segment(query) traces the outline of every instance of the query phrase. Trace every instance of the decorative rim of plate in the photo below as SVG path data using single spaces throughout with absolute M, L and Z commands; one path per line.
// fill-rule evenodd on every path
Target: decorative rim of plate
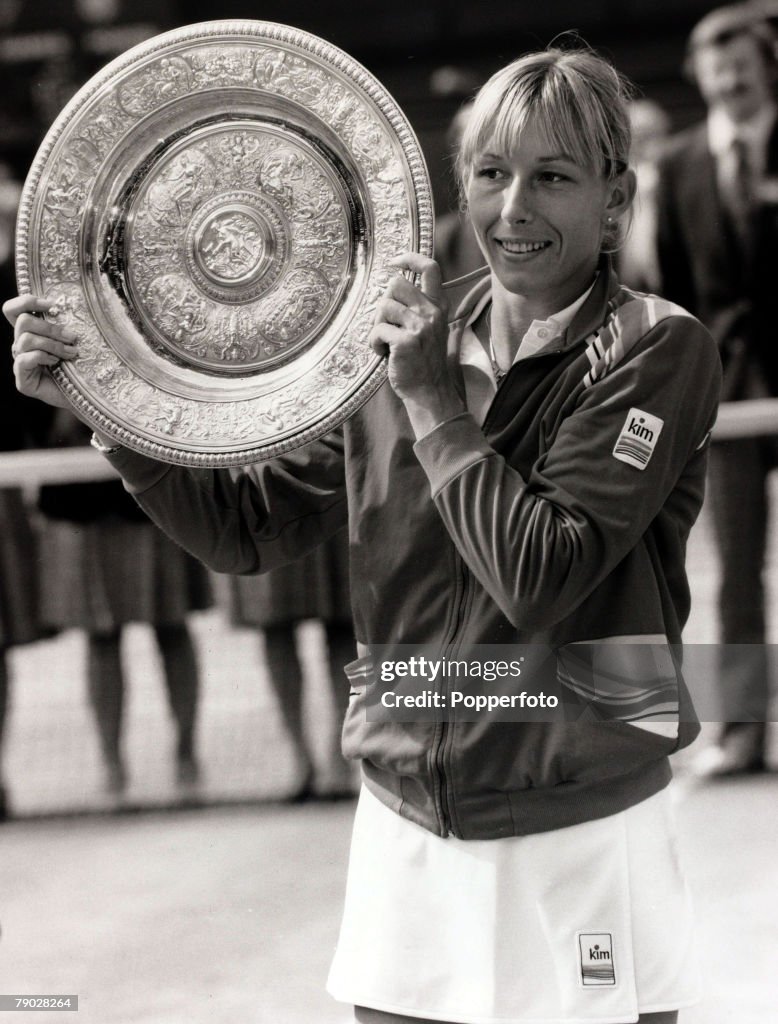
M 24 185 L 18 213 L 16 235 L 16 272 L 20 293 L 32 290 L 29 252 L 31 227 L 39 187 L 55 148 L 75 118 L 99 92 L 123 74 L 153 55 L 172 47 L 218 40 L 275 43 L 300 51 L 344 76 L 380 112 L 399 146 L 407 173 L 412 209 L 412 230 L 414 249 L 427 257 L 432 255 L 434 230 L 432 192 L 427 168 L 418 139 L 398 104 L 371 72 L 344 51 L 316 35 L 279 23 L 245 19 L 229 19 L 197 23 L 167 31 L 135 46 L 103 67 L 71 98 L 51 126 L 37 152 Z M 73 406 L 94 426 L 120 443 L 162 461 L 194 467 L 236 466 L 272 458 L 318 439 L 339 426 L 373 395 L 387 377 L 386 359 L 377 356 L 352 395 L 311 425 L 287 437 L 234 451 L 191 451 L 145 438 L 105 414 L 81 390 L 61 364 L 52 370 L 55 381 Z

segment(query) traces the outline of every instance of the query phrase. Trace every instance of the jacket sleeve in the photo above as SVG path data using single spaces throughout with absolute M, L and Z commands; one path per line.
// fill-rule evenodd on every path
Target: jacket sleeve
M 126 449 L 107 457 L 124 478 L 126 488 L 158 526 L 177 543 L 217 572 L 236 574 L 261 573 L 294 560 L 332 536 L 346 523 L 347 513 L 342 432 L 336 432 L 293 453 L 271 461 L 237 469 L 190 469 L 164 464 Z
M 673 490 L 691 459 L 705 458 L 705 439 L 714 422 L 720 384 L 720 360 L 710 336 L 698 322 L 688 317 L 671 317 L 657 324 L 609 374 L 581 393 L 575 406 L 561 422 L 526 480 L 490 446 L 473 418 L 465 413 L 443 424 L 416 444 L 416 453 L 427 474 L 438 511 L 465 562 L 511 622 L 521 630 L 546 630 L 569 615 L 636 545 Z M 614 448 L 634 409 L 664 421 L 649 462 L 641 470 L 615 457 Z

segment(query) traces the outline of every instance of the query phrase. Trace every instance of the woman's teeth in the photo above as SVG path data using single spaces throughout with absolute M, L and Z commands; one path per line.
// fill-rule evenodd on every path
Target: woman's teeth
M 546 241 L 532 242 L 516 242 L 508 240 L 500 240 L 500 244 L 506 251 L 511 253 L 520 254 L 538 251 L 547 247 L 550 243 Z

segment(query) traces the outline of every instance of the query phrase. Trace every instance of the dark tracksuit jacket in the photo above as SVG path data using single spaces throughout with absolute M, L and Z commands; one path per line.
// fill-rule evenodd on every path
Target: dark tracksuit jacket
M 703 500 L 708 435 L 716 415 L 721 362 L 706 329 L 677 306 L 621 288 L 604 264 L 593 290 L 565 333 L 541 352 L 512 366 L 481 427 L 464 412 L 416 443 L 402 403 L 385 383 L 339 431 L 284 457 L 240 470 L 201 470 L 165 465 L 125 449 L 110 458 L 145 511 L 178 542 L 220 573 L 256 573 L 293 559 L 349 523 L 352 597 L 358 639 L 365 645 L 421 644 L 452 653 L 477 644 L 541 643 L 563 653 L 576 642 L 608 637 L 660 636 L 677 645 L 691 603 L 684 565 L 686 540 Z M 674 739 L 638 728 L 609 710 L 579 721 L 523 721 L 381 722 L 367 720 L 362 689 L 353 696 L 344 729 L 344 752 L 362 760 L 365 782 L 386 805 L 431 831 L 468 838 L 493 838 L 555 829 L 617 812 L 659 791 L 671 779 L 667 754 L 692 740 L 698 727 L 688 721 L 685 690 L 675 659 L 658 689 L 672 688 L 684 719 Z M 488 281 L 476 286 L 451 323 L 448 358 L 460 382 L 458 350 L 464 323 Z M 634 679 L 650 693 L 657 679 Z

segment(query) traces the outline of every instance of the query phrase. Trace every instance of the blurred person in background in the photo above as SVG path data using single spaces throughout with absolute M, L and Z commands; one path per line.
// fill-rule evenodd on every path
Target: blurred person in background
M 266 662 L 271 686 L 282 715 L 284 726 L 293 748 L 295 785 L 289 801 L 300 802 L 316 796 L 333 799 L 355 795 L 355 784 L 351 767 L 341 754 L 340 733 L 348 702 L 348 687 L 344 674 L 344 666 L 354 659 L 356 647 L 349 594 L 348 539 L 346 531 L 341 531 L 330 540 L 299 560 L 259 576 L 230 577 L 230 617 L 233 625 L 258 629 L 263 633 Z M 314 758 L 304 716 L 303 669 L 299 655 L 297 628 L 302 621 L 318 620 L 324 628 L 328 659 L 325 671 L 333 710 L 325 745 L 325 763 L 320 773 L 315 772 Z
M 631 162 L 637 176 L 637 189 L 630 228 L 626 233 L 617 258 L 619 277 L 628 286 L 644 292 L 659 292 L 661 283 L 657 251 L 657 213 L 658 159 L 670 133 L 670 117 L 658 103 L 650 99 L 640 98 L 632 101 L 629 108 L 632 137 Z
M 38 504 L 43 517 L 41 535 L 41 620 L 51 630 L 77 628 L 86 631 L 88 696 L 98 733 L 106 774 L 106 791 L 119 797 L 127 787 L 128 775 L 122 745 L 126 674 L 122 662 L 121 638 L 124 627 L 133 622 L 146 623 L 152 628 L 159 651 L 169 705 L 176 726 L 176 781 L 184 792 L 198 783 L 199 769 L 195 748 L 199 682 L 198 663 L 186 619 L 191 611 L 207 608 L 211 602 L 210 584 L 204 567 L 165 536 L 136 505 L 118 480 L 42 486 Z M 88 444 L 89 431 L 65 409 L 58 409 L 45 435 L 48 447 Z
M 707 120 L 676 136 L 660 163 L 658 248 L 663 294 L 695 313 L 709 328 L 719 346 L 724 369 L 723 399 L 730 401 L 778 396 L 778 350 L 774 300 L 778 254 L 778 133 L 775 96 L 776 68 L 774 33 L 748 4 L 721 7 L 706 15 L 691 32 L 686 64 L 708 108 Z M 718 603 L 720 622 L 719 688 L 723 702 L 723 724 L 718 744 L 703 752 L 695 763 L 700 773 L 714 777 L 765 771 L 770 691 L 770 661 L 766 648 L 763 574 L 769 521 L 768 476 L 778 461 L 778 437 L 772 435 L 714 442 L 710 457 L 709 496 L 721 573 Z
M 435 224 L 435 257 L 441 268 L 444 281 L 452 281 L 468 274 L 484 266 L 484 256 L 478 244 L 467 210 L 459 208 L 447 212 L 438 217 Z M 459 109 L 453 119 L 447 133 L 448 148 L 453 157 L 457 152 L 472 109 L 472 100 L 467 100 Z
M 10 815 L 8 790 L 3 780 L 3 744 L 10 701 L 9 648 L 39 639 L 42 634 L 38 617 L 37 572 L 37 549 L 27 506 L 21 488 L 0 488 L 0 821 Z M 0 451 L 7 452 L 30 446 L 34 419 L 40 419 L 40 406 L 25 400 L 13 386 L 7 374 L 3 374 L 0 389 Z M 14 178 L 10 169 L 0 163 L 0 287 L 15 289 L 13 258 L 13 239 L 16 214 L 22 187 Z

